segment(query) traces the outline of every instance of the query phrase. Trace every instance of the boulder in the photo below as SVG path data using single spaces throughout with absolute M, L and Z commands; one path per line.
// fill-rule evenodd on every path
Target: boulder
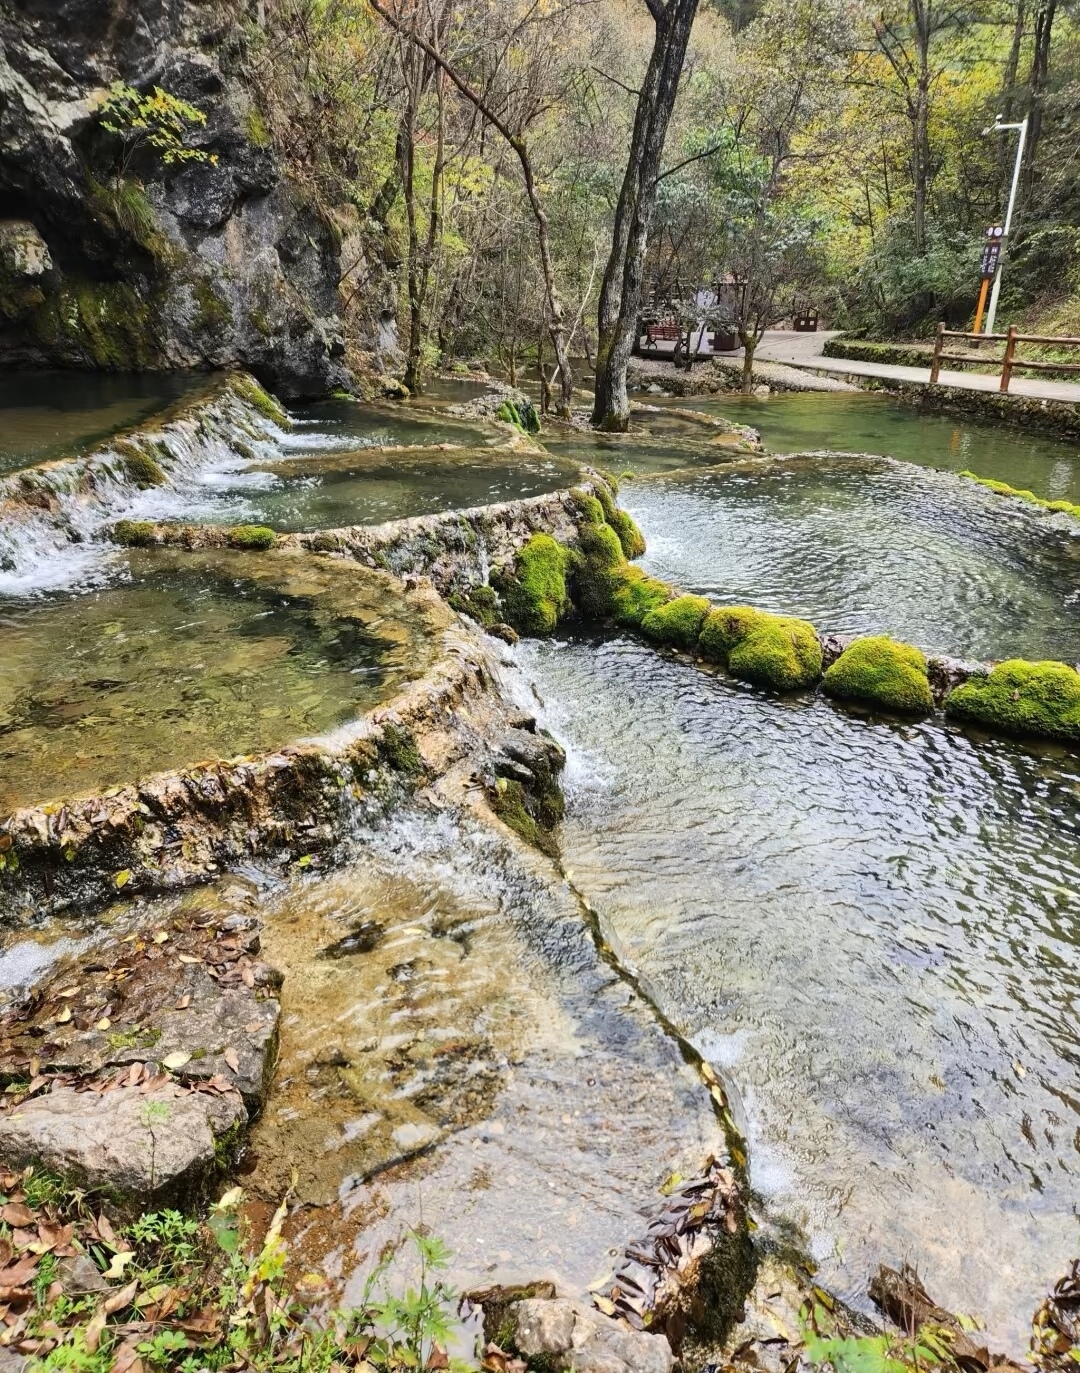
M 531 1299 L 517 1303 L 513 1309 L 515 1324 L 515 1344 L 520 1353 L 531 1359 L 547 1355 L 558 1370 L 573 1369 L 577 1373 L 672 1373 L 673 1355 L 665 1337 L 627 1329 L 584 1304 L 562 1299 L 551 1300 Z
M 190 1091 L 171 1081 L 144 1091 L 136 1087 L 115 1087 L 104 1092 L 78 1091 L 63 1085 L 46 1094 L 26 1101 L 0 1118 L 0 1157 L 10 1169 L 32 1164 L 69 1179 L 82 1188 L 105 1191 L 136 1205 L 160 1205 L 201 1187 L 216 1171 L 218 1141 L 248 1118 L 239 1092 Z

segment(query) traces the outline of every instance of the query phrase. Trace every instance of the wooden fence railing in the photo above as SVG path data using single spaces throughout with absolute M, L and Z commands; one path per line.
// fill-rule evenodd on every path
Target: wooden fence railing
M 1028 335 L 1020 334 L 1014 325 L 1004 334 L 979 334 L 947 330 L 942 322 L 938 324 L 930 375 L 930 385 L 937 384 L 942 361 L 971 364 L 1001 364 L 999 391 L 1008 392 L 1013 371 L 1055 372 L 1080 373 L 1080 363 L 1032 361 L 1016 358 L 1017 345 L 1027 343 L 1080 350 L 1080 338 Z M 980 344 L 985 342 L 1004 343 L 1004 352 L 1001 358 L 976 356 L 971 353 L 944 352 L 944 341 L 951 338 L 968 339 Z

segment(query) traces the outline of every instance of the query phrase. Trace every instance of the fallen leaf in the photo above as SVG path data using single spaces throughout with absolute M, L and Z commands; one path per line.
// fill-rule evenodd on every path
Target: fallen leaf
M 121 889 L 128 884 L 131 879 L 131 871 L 125 869 L 116 873 L 113 878 L 113 884 L 117 890 Z
M 143 1336 L 137 1335 L 124 1341 L 118 1350 L 111 1366 L 110 1373 L 143 1373 L 143 1365 L 138 1353 L 138 1345 Z
M 192 998 L 190 994 L 185 994 L 176 1004 L 175 1010 L 185 1010 L 190 1006 Z
M 113 1314 L 131 1305 L 138 1291 L 138 1280 L 136 1279 L 107 1298 L 102 1309 L 105 1314 Z
M 83 1340 L 87 1351 L 92 1354 L 96 1352 L 107 1321 L 107 1312 L 102 1308 L 94 1315 L 83 1331 Z
M 199 958 L 191 955 L 182 954 L 178 955 L 180 964 L 198 964 L 203 961 Z
M 72 1012 L 69 1006 L 56 1018 L 56 1024 L 64 1024 L 69 1023 L 72 1019 Z
M 76 996 L 81 989 L 77 986 L 65 988 L 57 992 L 57 996 L 64 999 L 69 999 Z
M 230 1047 L 225 1049 L 222 1055 L 228 1065 L 235 1074 L 239 1074 L 239 1057 L 235 1048 Z
M 181 1051 L 177 1051 L 164 1058 L 161 1062 L 162 1067 L 171 1071 L 177 1071 L 188 1063 L 191 1059 L 191 1054 Z
M 96 1227 L 98 1235 L 105 1243 L 114 1248 L 116 1247 L 116 1236 L 112 1226 L 107 1217 L 103 1213 L 97 1217 Z
M 34 1213 L 25 1205 L 8 1203 L 0 1211 L 0 1220 L 14 1227 L 22 1227 L 32 1225 L 35 1219 Z
M 156 944 L 162 944 L 168 941 L 170 937 L 169 932 L 165 930 L 159 930 L 153 934 L 153 942 Z
M 115 1253 L 109 1267 L 103 1275 L 106 1280 L 114 1280 L 122 1278 L 125 1267 L 135 1259 L 134 1251 L 120 1251 Z
M 592 1299 L 597 1308 L 605 1315 L 612 1316 L 616 1315 L 616 1305 L 608 1298 L 594 1292 Z
M 450 1361 L 447 1353 L 439 1344 L 434 1344 L 426 1364 L 426 1369 L 430 1371 L 439 1370 L 447 1370 L 450 1366 Z
M 250 989 L 253 989 L 255 985 L 255 978 L 254 973 L 251 968 L 246 967 L 242 969 L 241 977 L 244 985 Z
M 99 1031 L 104 1031 L 110 1029 L 112 1022 L 108 1017 L 104 1017 L 95 1024 L 94 1028 Z

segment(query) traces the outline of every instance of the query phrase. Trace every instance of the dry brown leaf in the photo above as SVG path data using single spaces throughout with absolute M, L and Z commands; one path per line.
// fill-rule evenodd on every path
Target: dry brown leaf
M 235 1048 L 229 1047 L 224 1050 L 222 1055 L 225 1061 L 232 1070 L 234 1074 L 239 1074 L 239 1056 Z
M 254 973 L 251 968 L 246 967 L 242 970 L 241 977 L 244 985 L 250 989 L 254 989 L 255 985 L 255 978 Z
M 176 1010 L 185 1010 L 190 1006 L 192 998 L 190 994 L 185 994 L 176 1004 Z
M 0 1220 L 13 1227 L 24 1227 L 32 1225 L 35 1220 L 35 1215 L 25 1204 L 9 1203 L 0 1209 Z
M 138 1279 L 133 1281 L 107 1298 L 102 1309 L 107 1314 L 114 1314 L 131 1305 L 138 1291 Z
M 112 1364 L 110 1373 L 143 1373 L 143 1366 L 138 1354 L 138 1346 L 141 1336 L 134 1336 L 124 1341 L 118 1350 Z
M 96 1352 L 107 1321 L 107 1313 L 104 1308 L 100 1308 L 95 1314 L 83 1331 L 85 1347 L 91 1354 Z

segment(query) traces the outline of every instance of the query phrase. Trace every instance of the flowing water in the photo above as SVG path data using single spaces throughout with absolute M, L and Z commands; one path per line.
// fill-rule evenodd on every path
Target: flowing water
M 206 384 L 206 377 L 180 373 L 126 374 L 71 371 L 67 372 L 14 371 L 0 377 L 0 476 L 41 462 L 77 454 L 123 430 L 142 423 L 188 393 Z
M 18 806 L 90 792 L 213 756 L 226 757 L 273 748 L 300 737 L 323 734 L 386 697 L 431 659 L 419 623 L 384 580 L 319 559 L 222 552 L 134 551 L 123 559 L 112 584 L 83 594 L 0 600 L 0 815 Z
M 565 865 L 664 1012 L 740 1089 L 754 1184 L 773 1223 L 795 1222 L 830 1282 L 859 1303 L 874 1265 L 910 1258 L 944 1304 L 988 1316 L 994 1336 L 1021 1350 L 1029 1311 L 1079 1248 L 1080 760 L 1068 750 L 989 739 L 942 723 L 865 719 L 811 695 L 777 700 L 621 636 L 523 643 L 517 655 L 569 752 Z M 254 1141 L 252 1184 L 273 1195 L 298 1157 L 305 1194 L 339 1208 L 310 1244 L 344 1275 L 371 1237 L 422 1213 L 461 1252 L 466 1276 L 525 1276 L 523 1254 L 580 1288 L 607 1247 L 623 1241 L 674 1152 L 694 1153 L 708 1136 L 699 1087 L 627 989 L 587 952 L 578 908 L 539 911 L 535 886 L 477 835 L 442 818 L 366 839 L 353 865 L 323 878 L 252 888 L 265 910 L 267 951 L 288 973 L 278 1086 Z M 1080 496 L 1075 447 L 902 409 L 883 397 L 828 395 L 665 402 L 627 437 L 552 437 L 552 459 L 502 453 L 442 409 L 473 392 L 466 383 L 393 410 L 340 403 L 304 414 L 296 434 L 176 492 L 146 492 L 140 512 L 173 498 L 183 518 L 262 518 L 290 529 L 418 513 L 559 486 L 581 458 L 663 476 L 625 484 L 623 495 L 650 539 L 647 567 L 689 589 L 808 617 L 826 631 L 893 631 L 933 651 L 1080 658 L 1075 546 L 1064 523 L 1017 508 L 953 477 L 877 461 L 737 462 L 718 474 L 730 438 L 674 410 L 689 407 L 753 424 L 778 451 L 828 447 L 892 454 L 929 467 L 969 468 L 1051 496 Z M 163 552 L 109 557 L 106 585 L 86 594 L 0 600 L 0 807 L 326 730 L 386 694 L 425 660 L 414 625 L 381 583 L 367 591 L 352 568 L 344 602 L 322 561 Z M 66 926 L 52 949 L 24 934 L 0 959 L 0 984 L 19 985 L 93 934 Z M 412 1173 L 393 1166 L 371 1194 L 354 1185 L 364 1172 L 440 1142 Z
M 886 460 L 798 459 L 626 482 L 620 498 L 646 531 L 650 548 L 643 564 L 653 573 L 698 594 L 806 618 L 823 631 L 865 634 L 889 633 L 932 651 L 979 658 L 1080 659 L 1080 539 L 1070 527 L 1059 530 L 1036 508 L 1002 498 L 957 477 Z

